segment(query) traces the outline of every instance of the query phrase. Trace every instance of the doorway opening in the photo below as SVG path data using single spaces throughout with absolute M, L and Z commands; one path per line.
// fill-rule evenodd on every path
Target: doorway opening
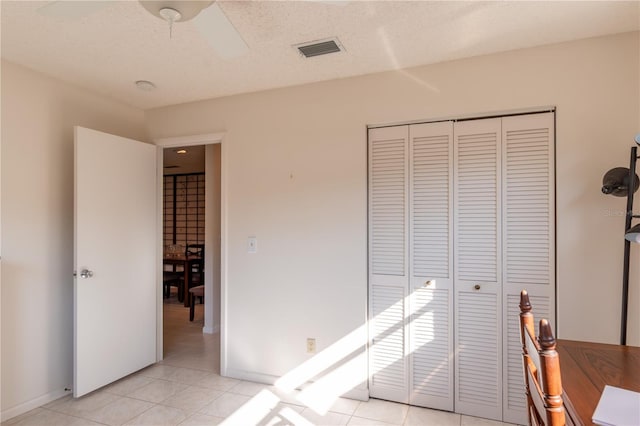
M 206 198 L 219 196 L 219 188 L 206 188 L 205 157 L 205 145 L 188 147 L 164 148 L 163 153 L 162 213 L 163 217 L 162 231 L 163 249 L 163 280 L 164 304 L 182 305 L 188 308 L 191 303 L 189 290 L 204 285 L 204 260 L 209 251 L 205 249 L 205 223 L 207 214 L 212 214 L 206 210 Z M 208 167 L 210 174 L 215 167 Z
M 221 289 L 223 281 L 223 186 L 222 135 L 203 135 L 199 137 L 173 138 L 156 141 L 158 147 L 158 175 L 160 181 L 158 210 L 162 260 L 159 266 L 162 270 L 158 301 L 157 360 L 170 365 L 175 361 L 176 366 L 186 366 L 221 373 Z M 192 297 L 193 290 L 203 291 L 204 298 Z

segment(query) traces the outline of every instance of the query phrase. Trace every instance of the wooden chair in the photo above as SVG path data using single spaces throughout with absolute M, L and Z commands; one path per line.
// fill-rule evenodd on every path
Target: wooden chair
M 189 262 L 190 267 L 189 276 L 189 282 L 187 286 L 187 290 L 193 287 L 205 284 L 204 283 L 204 262 L 205 248 L 204 244 L 188 244 L 186 247 L 185 256 L 192 258 L 198 258 Z
M 171 291 L 171 287 L 177 287 L 178 291 L 178 299 L 181 303 L 184 299 L 184 272 L 163 271 L 163 277 L 164 297 L 169 299 Z
M 185 251 L 185 255 L 188 256 L 196 256 L 202 258 L 204 258 L 204 251 L 205 245 L 203 244 L 187 244 Z
M 190 321 L 194 321 L 195 303 L 196 297 L 200 298 L 200 303 L 203 303 L 204 293 L 204 285 L 200 285 L 195 287 L 194 287 L 189 290 L 190 304 Z
M 567 415 L 563 400 L 559 357 L 556 349 L 556 342 L 550 325 L 546 319 L 540 320 L 539 329 L 539 337 L 535 338 L 534 319 L 528 293 L 524 289 L 520 296 L 520 329 L 526 393 L 528 416 L 530 425 L 560 426 L 574 424 L 571 418 Z

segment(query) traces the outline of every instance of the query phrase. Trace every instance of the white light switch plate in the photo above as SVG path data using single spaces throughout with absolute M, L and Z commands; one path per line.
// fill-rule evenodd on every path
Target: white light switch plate
M 248 253 L 257 253 L 257 238 L 254 236 L 250 236 L 252 237 L 248 237 L 247 245 L 248 249 Z

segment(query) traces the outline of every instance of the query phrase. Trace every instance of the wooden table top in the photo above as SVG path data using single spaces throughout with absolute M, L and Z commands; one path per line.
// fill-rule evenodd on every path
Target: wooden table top
M 591 419 L 605 386 L 609 385 L 633 391 L 640 392 L 640 347 L 593 343 L 558 339 L 556 348 L 560 358 L 560 367 L 565 398 L 569 400 L 569 408 L 586 425 L 593 425 Z
M 163 257 L 163 261 L 168 262 L 174 261 L 177 262 L 183 262 L 189 260 L 189 261 L 202 259 L 202 257 L 196 255 L 174 254 L 164 254 Z
M 163 265 L 183 265 L 183 270 L 185 287 L 184 306 L 189 308 L 190 300 L 186 293 L 191 283 L 190 278 L 190 270 L 192 265 L 197 264 L 196 262 L 203 262 L 204 260 L 201 256 L 193 255 L 187 255 L 180 253 L 173 253 L 171 254 L 165 253 L 163 257 Z

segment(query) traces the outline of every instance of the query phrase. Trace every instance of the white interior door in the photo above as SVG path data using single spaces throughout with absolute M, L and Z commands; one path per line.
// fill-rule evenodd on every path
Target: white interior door
M 554 149 L 554 113 L 546 113 L 507 117 L 502 118 L 503 220 L 503 301 L 506 305 L 503 310 L 503 332 L 504 386 L 503 421 L 520 424 L 527 423 L 526 402 L 522 377 L 522 362 L 519 326 L 519 294 L 522 289 L 527 289 L 536 319 L 546 318 L 555 326 L 555 223 L 554 218 L 555 206 Z
M 409 262 L 407 254 L 408 236 L 407 204 L 408 182 L 408 126 L 369 129 L 369 281 L 370 285 L 369 300 L 369 326 L 371 342 L 369 356 L 369 388 L 370 396 L 404 403 L 408 402 L 408 385 L 407 381 L 408 365 L 406 358 L 407 339 L 405 299 L 407 295 Z
M 502 420 L 502 348 L 501 261 L 502 257 L 501 236 L 501 178 L 500 157 L 501 118 L 457 122 L 454 129 L 454 226 L 455 244 L 454 248 L 455 304 L 455 410 L 459 413 L 498 420 Z
M 77 273 L 74 283 L 74 396 L 79 397 L 140 369 L 156 361 L 156 254 L 157 250 L 156 203 L 156 146 L 80 127 L 75 127 L 75 225 L 74 268 Z
M 410 404 L 451 411 L 454 409 L 453 348 L 453 237 L 452 211 L 453 207 L 453 121 L 417 124 L 409 126 L 410 208 L 409 259 L 410 267 L 409 328 Z

